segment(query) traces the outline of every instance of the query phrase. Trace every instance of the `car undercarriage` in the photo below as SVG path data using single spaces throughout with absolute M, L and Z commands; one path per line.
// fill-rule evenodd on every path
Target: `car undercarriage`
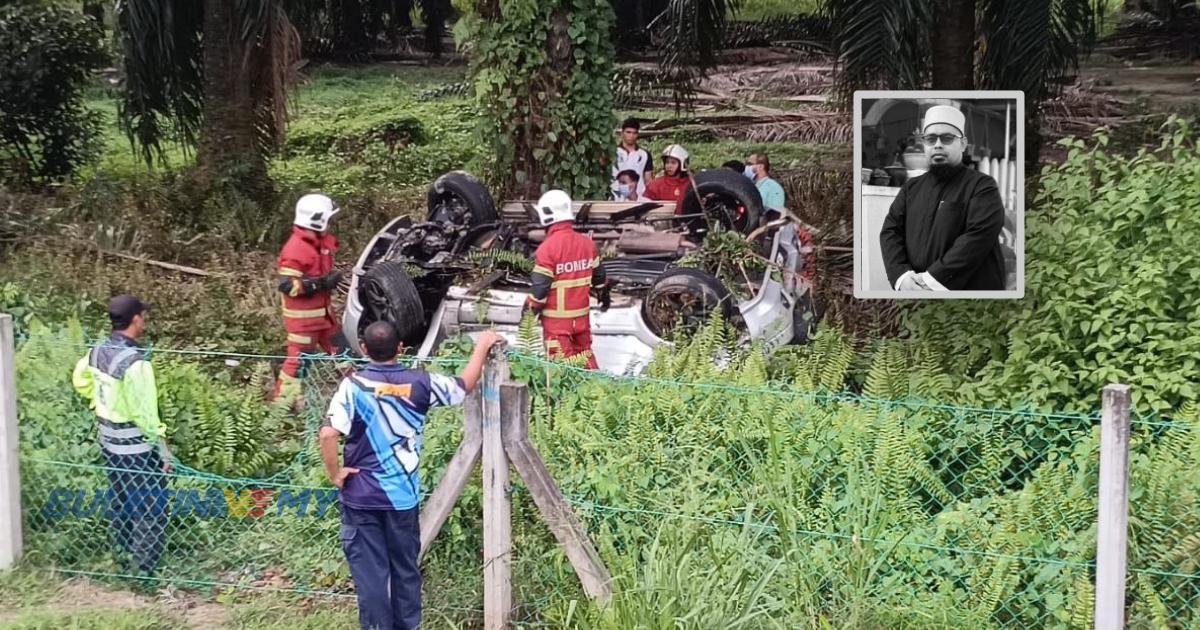
M 594 353 L 602 370 L 622 374 L 638 374 L 653 358 L 653 348 L 693 329 L 718 314 L 732 325 L 746 344 L 760 339 L 767 350 L 808 340 L 820 316 L 811 294 L 809 236 L 803 225 L 785 210 L 764 208 L 753 183 L 739 174 L 719 169 L 695 173 L 693 187 L 681 202 L 576 201 L 575 230 L 590 236 L 596 243 L 610 287 L 608 294 L 593 296 L 591 315 Z M 514 342 L 531 286 L 530 270 L 537 247 L 547 236 L 530 201 L 514 200 L 497 207 L 487 190 L 467 173 L 456 171 L 440 176 L 428 190 L 426 220 L 418 223 L 407 217 L 395 218 L 370 241 L 354 267 L 342 331 L 354 346 L 365 325 L 381 319 L 394 323 L 405 344 L 421 357 L 430 357 L 447 338 L 491 328 Z

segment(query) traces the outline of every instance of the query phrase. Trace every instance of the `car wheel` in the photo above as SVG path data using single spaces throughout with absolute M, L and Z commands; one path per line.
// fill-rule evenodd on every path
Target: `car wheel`
M 688 268 L 674 268 L 668 270 L 655 280 L 642 302 L 641 315 L 649 329 L 658 337 L 665 338 L 676 331 L 691 333 L 706 323 L 714 313 L 719 312 L 726 321 L 730 321 L 733 314 L 733 297 L 723 284 L 713 275 L 698 269 Z
M 695 187 L 689 187 L 681 201 L 680 214 L 705 214 L 688 224 L 694 233 L 707 233 L 710 223 L 718 224 L 726 229 L 731 229 L 743 234 L 748 234 L 757 228 L 763 212 L 763 205 L 761 195 L 753 183 L 743 175 L 727 169 L 709 169 L 694 175 Z
M 401 263 L 385 262 L 373 267 L 362 276 L 360 296 L 363 312 L 358 324 L 359 339 L 367 326 L 377 321 L 389 321 L 395 326 L 401 341 L 410 346 L 423 338 L 426 330 L 425 315 L 420 295 L 417 288 Z
M 494 201 L 486 188 L 477 180 L 467 173 L 460 171 L 452 171 L 437 178 L 427 191 L 427 220 L 471 227 L 487 223 L 494 223 L 500 220 Z

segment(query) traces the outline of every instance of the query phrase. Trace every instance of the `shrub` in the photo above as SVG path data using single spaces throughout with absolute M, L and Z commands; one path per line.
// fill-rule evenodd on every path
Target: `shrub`
M 12 184 L 41 184 L 65 178 L 98 152 L 99 115 L 83 107 L 82 89 L 91 71 L 107 62 L 107 54 L 103 47 L 103 33 L 89 17 L 65 7 L 8 6 L 0 9 L 0 138 L 4 139 L 0 153 L 0 181 Z
M 967 385 L 962 389 L 970 402 L 985 404 L 1031 403 L 1041 408 L 1076 411 L 1095 409 L 1103 385 L 1116 381 L 1132 385 L 1135 407 L 1142 412 L 1166 412 L 1198 397 L 1193 382 L 1200 359 L 1200 334 L 1195 325 L 1200 299 L 1195 287 L 1200 277 L 1200 199 L 1195 190 L 1200 177 L 1200 156 L 1193 127 L 1174 118 L 1166 128 L 1159 152 L 1141 151 L 1131 160 L 1107 150 L 1108 133 L 1098 132 L 1090 144 L 1076 138 L 1061 141 L 1071 149 L 1066 162 L 1043 172 L 1037 197 L 1027 216 L 1026 297 L 1020 301 L 960 301 L 921 305 L 905 316 L 910 336 L 937 344 L 948 353 L 950 372 Z

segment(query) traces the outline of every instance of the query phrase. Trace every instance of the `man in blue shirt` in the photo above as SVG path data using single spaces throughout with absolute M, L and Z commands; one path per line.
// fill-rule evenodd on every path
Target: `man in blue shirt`
M 341 539 L 357 592 L 360 625 L 364 629 L 417 630 L 421 617 L 421 576 L 417 562 L 420 545 L 418 468 L 425 420 L 430 407 L 459 405 L 478 383 L 488 351 L 501 338 L 491 329 L 479 334 L 473 354 L 458 378 L 409 369 L 394 363 L 400 344 L 396 329 L 389 323 L 380 321 L 367 326 L 360 345 L 371 364 L 343 380 L 330 403 L 326 423 L 319 431 L 320 450 L 328 476 L 340 492 L 342 518 Z M 346 439 L 342 465 L 338 465 L 338 441 L 344 435 Z
M 764 208 L 785 208 L 785 194 L 782 186 L 775 180 L 770 177 L 770 166 L 769 157 L 764 153 L 753 153 L 746 160 L 745 175 L 754 181 L 763 201 Z

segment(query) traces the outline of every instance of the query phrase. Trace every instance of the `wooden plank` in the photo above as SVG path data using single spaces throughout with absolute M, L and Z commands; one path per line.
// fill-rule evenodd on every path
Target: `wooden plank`
M 527 385 L 510 383 L 501 386 L 501 400 L 504 448 L 530 492 L 544 520 L 564 550 L 588 596 L 602 603 L 610 601 L 612 593 L 611 576 L 579 520 L 572 511 L 536 449 L 528 439 L 529 397 Z
M 0 571 L 14 567 L 23 554 L 23 541 L 18 441 L 17 393 L 15 375 L 15 340 L 12 316 L 8 314 L 0 314 Z
M 463 439 L 448 466 L 446 473 L 427 501 L 420 514 L 420 546 L 419 559 L 423 558 L 453 509 L 458 498 L 470 479 L 476 466 L 480 462 L 482 445 L 481 428 L 482 410 L 480 389 L 476 388 L 464 402 L 464 426 Z
M 1128 467 L 1130 424 L 1130 389 L 1129 385 L 1111 384 L 1104 388 L 1102 396 L 1098 525 L 1094 621 L 1096 630 L 1119 630 L 1125 627 L 1125 596 L 1128 532 Z
M 511 507 L 508 493 L 509 477 L 509 464 L 502 440 L 500 396 L 500 384 L 506 381 L 509 375 L 508 364 L 502 352 L 494 348 L 485 367 L 482 380 L 482 456 L 484 541 L 484 630 L 501 630 L 510 627 L 512 607 L 511 572 Z

